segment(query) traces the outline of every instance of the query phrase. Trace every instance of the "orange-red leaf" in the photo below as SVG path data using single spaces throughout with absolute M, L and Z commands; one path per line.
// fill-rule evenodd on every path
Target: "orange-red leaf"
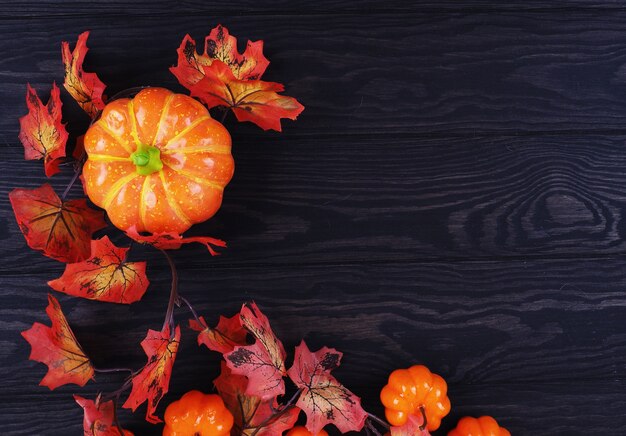
M 54 259 L 68 263 L 80 262 L 90 256 L 90 242 L 92 233 L 106 226 L 102 212 L 91 209 L 87 205 L 86 199 L 71 200 L 62 202 L 49 184 L 45 184 L 33 190 L 18 188 L 10 192 L 9 196 L 17 222 L 29 245 L 32 249 L 40 251 L 45 255 Z
M 361 406 L 360 399 L 336 380 L 330 373 L 334 369 L 339 366 L 342 354 L 334 349 L 325 347 L 313 353 L 308 348 L 303 340 L 300 345 L 296 348 L 293 366 L 289 369 L 288 374 L 291 379 L 302 391 L 296 405 L 307 414 L 307 429 L 313 434 L 317 434 L 326 424 L 333 424 L 343 433 L 350 431 L 359 431 L 363 428 L 367 415 Z
M 84 58 L 88 50 L 86 43 L 89 35 L 88 30 L 79 35 L 74 51 L 70 51 L 68 42 L 62 42 L 62 54 L 65 70 L 65 76 L 64 87 L 91 118 L 95 118 L 99 111 L 103 109 L 105 105 L 103 98 L 103 94 L 105 86 L 95 73 L 88 73 L 83 71 L 83 64 Z
M 213 60 L 218 60 L 226 64 L 231 70 L 236 78 L 242 80 L 259 80 L 269 64 L 269 62 L 263 54 L 263 40 L 253 42 L 248 40 L 244 54 L 239 54 L 237 48 L 237 39 L 233 36 L 229 34 L 228 29 L 218 24 L 205 39 L 205 46 L 204 57 Z
M 50 177 L 58 172 L 61 158 L 65 157 L 65 148 L 68 136 L 65 126 L 61 122 L 62 115 L 59 89 L 54 82 L 48 103 L 44 105 L 33 88 L 27 83 L 26 105 L 27 103 L 28 113 L 19 119 L 20 125 L 19 139 L 24 147 L 25 160 L 44 159 L 44 167 L 46 176 Z
M 80 346 L 73 333 L 64 315 L 58 302 L 52 295 L 48 295 L 49 304 L 45 310 L 51 321 L 51 327 L 35 322 L 31 328 L 21 333 L 31 346 L 31 352 L 29 359 L 43 363 L 48 366 L 48 371 L 45 377 L 41 380 L 40 385 L 45 386 L 52 390 L 64 384 L 76 384 L 83 387 L 89 379 L 93 378 L 94 372 L 93 365 Z
M 233 374 L 226 364 L 222 362 L 220 377 L 214 380 L 214 384 L 225 404 L 234 417 L 233 434 L 249 436 L 253 434 L 257 436 L 270 436 L 281 435 L 284 431 L 293 427 L 297 421 L 299 410 L 293 406 L 276 413 L 280 408 L 275 397 L 269 400 L 263 401 L 259 397 L 251 396 L 245 393 L 248 380 L 243 376 Z
M 248 384 L 246 390 L 247 395 L 257 396 L 265 400 L 284 394 L 285 387 L 283 378 L 286 374 L 284 362 L 286 355 L 283 345 L 273 332 L 267 318 L 259 309 L 256 304 L 254 302 L 244 304 L 240 313 L 241 324 L 256 340 L 254 344 L 243 346 L 236 346 L 233 351 L 224 355 L 225 360 L 234 374 L 245 375 L 248 379 Z
M 199 317 L 199 321 L 193 320 L 189 320 L 189 326 L 194 330 L 199 332 L 198 337 L 198 344 L 207 346 L 211 350 L 219 352 L 223 354 L 233 351 L 234 347 L 240 345 L 245 345 L 246 341 L 247 331 L 242 327 L 239 314 L 230 318 L 220 317 L 217 325 L 214 329 L 209 327 L 203 317 Z
M 134 240 L 140 243 L 153 245 L 154 247 L 165 250 L 172 249 L 179 249 L 183 244 L 194 243 L 199 243 L 205 245 L 211 255 L 219 255 L 220 253 L 215 251 L 213 247 L 226 247 L 226 242 L 212 237 L 187 237 L 183 238 L 180 234 L 174 233 L 161 233 L 148 236 L 141 235 L 136 231 L 136 226 L 133 226 L 126 230 L 127 235 Z
M 170 378 L 180 339 L 180 327 L 176 326 L 174 335 L 171 337 L 169 324 L 162 331 L 148 330 L 147 337 L 140 343 L 148 358 L 148 362 L 139 373 L 132 378 L 132 389 L 128 398 L 122 407 L 134 410 L 141 404 L 147 401 L 146 421 L 155 424 L 163 421 L 153 414 L 162 396 L 168 392 Z
M 408 419 L 407 423 L 402 426 L 391 426 L 390 431 L 391 436 L 430 436 L 430 432 L 426 428 L 422 428 L 424 420 L 422 416 L 410 415 Z
M 68 264 L 63 274 L 60 278 L 48 282 L 49 286 L 57 291 L 76 296 L 99 301 L 128 304 L 140 300 L 145 292 L 149 284 L 146 274 L 146 262 L 126 262 L 126 255 L 130 248 L 118 248 L 109 239 L 107 235 L 100 239 L 91 241 L 91 257 L 83 262 Z
M 84 436 L 120 436 L 121 432 L 115 422 L 115 406 L 112 400 L 102 402 L 99 395 L 95 401 L 84 398 L 74 394 L 75 401 L 84 409 L 84 417 L 83 422 L 84 432 Z M 133 436 L 132 432 L 123 429 L 123 436 Z

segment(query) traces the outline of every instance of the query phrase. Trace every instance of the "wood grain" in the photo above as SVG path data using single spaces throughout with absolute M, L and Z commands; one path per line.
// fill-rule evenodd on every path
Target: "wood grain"
M 307 108 L 296 123 L 285 121 L 285 131 L 313 135 L 373 134 L 460 135 L 487 133 L 554 132 L 624 132 L 623 114 L 626 110 L 624 74 L 626 35 L 626 12 L 573 11 L 566 13 L 445 13 L 408 16 L 404 14 L 367 15 L 351 14 L 326 15 L 242 16 L 226 21 L 221 16 L 152 16 L 139 19 L 116 16 L 59 18 L 52 20 L 0 20 L 0 33 L 13 36 L 0 41 L 4 104 L 0 108 L 0 133 L 9 143 L 18 133 L 17 117 L 24 112 L 25 83 L 29 81 L 45 94 L 53 81 L 63 81 L 59 47 L 62 40 L 74 41 L 81 30 L 92 29 L 86 68 L 98 72 L 112 94 L 129 87 L 150 84 L 182 89 L 167 69 L 176 62 L 176 49 L 186 32 L 201 40 L 216 23 L 223 21 L 236 36 L 265 40 L 267 54 L 272 62 L 265 79 L 286 83 L 286 94 L 297 97 Z M 66 119 L 73 120 L 69 130 L 78 132 L 86 123 L 77 106 L 64 95 Z M 248 125 L 240 130 L 258 136 L 259 130 Z
M 623 150 L 626 136 L 599 136 L 489 137 L 432 139 L 364 137 L 334 138 L 261 138 L 255 141 L 235 135 L 236 175 L 226 191 L 223 207 L 216 217 L 191 232 L 227 239 L 230 247 L 219 257 L 208 260 L 202 247 L 189 247 L 181 251 L 185 266 L 202 267 L 208 263 L 215 265 L 304 264 L 341 262 L 452 259 L 476 259 L 560 256 L 567 257 L 625 254 L 626 160 Z M 24 162 L 20 156 L 20 146 L 14 143 L 0 165 L 0 172 L 13 175 L 0 182 L 0 220 L 6 224 L 0 232 L 0 253 L 4 259 L 0 272 L 58 270 L 57 263 L 29 251 L 13 217 L 7 197 L 8 191 L 18 186 L 35 187 L 45 182 L 40 162 Z M 61 193 L 72 169 L 67 169 L 65 176 L 51 180 Z M 80 187 L 73 194 L 80 195 Z
M 327 344 L 346 353 L 336 376 L 365 399 L 366 408 L 378 408 L 375 390 L 384 384 L 386 376 L 392 369 L 422 362 L 449 380 L 452 400 L 461 406 L 457 413 L 482 410 L 501 414 L 521 434 L 549 434 L 547 416 L 552 416 L 558 429 L 571 429 L 581 411 L 574 412 L 584 400 L 593 403 L 612 398 L 616 403 L 607 408 L 592 406 L 591 419 L 578 422 L 582 433 L 626 401 L 617 391 L 626 376 L 626 326 L 621 321 L 626 314 L 625 280 L 622 259 L 591 261 L 480 262 L 416 264 L 408 263 L 221 269 L 185 271 L 181 278 L 181 291 L 212 324 L 220 314 L 234 314 L 244 300 L 254 299 L 270 318 L 276 332 L 290 351 L 303 337 L 313 350 Z M 78 417 L 69 394 L 83 391 L 69 386 L 49 395 L 47 388 L 35 388 L 45 372 L 45 366 L 28 360 L 29 346 L 18 334 L 34 321 L 45 322 L 46 275 L 2 277 L 0 289 L 3 345 L 0 350 L 3 401 L 10 403 L 3 409 L 16 410 L 29 394 L 41 393 L 38 399 L 31 398 L 31 406 L 47 417 L 58 407 L 63 409 L 58 422 L 49 422 L 50 430 Z M 59 295 L 61 304 L 78 338 L 99 367 L 139 367 L 145 359 L 138 345 L 148 328 L 160 327 L 167 300 L 168 280 L 165 263 L 151 267 L 148 273 L 153 285 L 142 302 L 129 306 L 107 305 Z M 166 401 L 193 387 L 209 390 L 218 368 L 218 355 L 197 347 L 193 333 L 185 328 L 172 386 L 172 394 Z M 112 391 L 121 381 L 121 376 L 98 375 L 98 381 L 85 390 L 93 395 L 96 389 Z M 547 409 L 538 414 L 540 419 L 531 419 L 523 412 L 534 403 Z M 125 419 L 133 425 L 142 425 L 142 409 Z M 182 309 L 177 312 L 177 320 L 184 323 L 190 314 Z M 626 425 L 626 418 L 616 416 L 615 428 Z M 59 397 L 63 393 L 67 394 L 65 406 Z M 540 391 L 547 395 L 541 399 L 535 398 Z

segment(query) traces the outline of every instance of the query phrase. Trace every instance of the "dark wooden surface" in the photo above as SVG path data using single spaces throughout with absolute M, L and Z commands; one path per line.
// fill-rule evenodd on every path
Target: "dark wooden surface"
M 297 122 L 285 121 L 283 134 L 265 133 L 250 125 L 225 122 L 233 133 L 237 170 L 218 216 L 193 231 L 227 239 L 231 248 L 215 259 L 201 249 L 189 247 L 174 254 L 181 271 L 181 290 L 209 321 L 234 313 L 245 300 L 257 300 L 290 350 L 304 337 L 312 347 L 332 346 L 346 353 L 337 377 L 361 396 L 367 410 L 380 413 L 377 394 L 391 369 L 421 362 L 448 379 L 453 411 L 436 434 L 445 434 L 463 414 L 492 414 L 515 435 L 626 434 L 626 277 L 623 266 L 626 259 L 626 8 L 622 1 L 524 1 L 358 2 L 338 1 L 260 3 L 242 0 L 227 2 L 108 1 L 40 1 L 0 3 L 1 142 L 0 181 L 0 417 L 5 435 L 80 435 L 82 413 L 70 394 L 114 390 L 121 378 L 103 375 L 83 389 L 67 386 L 52 392 L 36 385 L 45 373 L 44 365 L 28 361 L 29 346 L 18 334 L 35 321 L 45 322 L 46 281 L 61 275 L 62 265 L 27 249 L 13 218 L 7 195 L 14 187 L 35 187 L 45 182 L 40 163 L 23 162 L 17 136 L 27 80 L 45 95 L 52 81 L 63 82 L 59 43 L 91 29 L 87 68 L 98 72 L 112 93 L 136 85 L 159 85 L 182 91 L 166 68 L 176 62 L 175 51 L 186 31 L 199 40 L 218 22 L 242 39 L 263 39 L 271 62 L 267 79 L 279 81 L 307 107 Z M 139 344 L 147 328 L 159 328 L 166 303 L 169 277 L 164 259 L 146 250 L 152 287 L 142 301 L 127 308 L 58 296 L 85 349 L 99 366 L 140 366 L 145 361 Z M 218 368 L 218 355 L 196 347 L 194 334 L 186 330 L 165 404 L 192 387 L 209 390 Z M 142 407 L 134 416 L 124 410 L 120 419 L 139 435 L 158 434 L 160 428 L 144 423 Z M 64 112 L 72 134 L 82 131 L 88 120 L 66 94 Z M 71 174 L 67 171 L 50 181 L 63 188 Z

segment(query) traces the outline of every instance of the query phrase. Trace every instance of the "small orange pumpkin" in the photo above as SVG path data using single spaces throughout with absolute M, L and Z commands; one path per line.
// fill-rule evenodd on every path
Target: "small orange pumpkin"
M 403 426 L 408 420 L 410 415 L 420 415 L 422 408 L 427 424 L 428 431 L 433 431 L 439 428 L 441 419 L 450 412 L 450 402 L 447 396 L 447 384 L 441 376 L 431 373 L 429 369 L 422 365 L 415 365 L 407 369 L 397 369 L 390 374 L 387 385 L 382 388 L 380 396 L 381 401 L 385 408 L 385 414 L 389 423 L 394 426 Z
M 313 436 L 311 432 L 303 426 L 297 426 L 295 427 L 294 427 L 286 433 L 286 436 Z M 318 432 L 316 436 L 328 436 L 328 433 L 324 430 L 323 429 Z
M 106 210 L 113 224 L 123 230 L 136 226 L 137 231 L 182 233 L 193 224 L 204 221 L 214 215 L 220 207 L 224 188 L 231 179 L 234 171 L 234 163 L 231 153 L 231 137 L 222 124 L 211 118 L 207 109 L 193 98 L 161 88 L 144 88 L 132 99 L 124 98 L 112 101 L 104 109 L 99 119 L 87 131 L 84 142 L 87 159 L 83 168 L 85 190 L 92 202 Z
M 510 436 L 510 432 L 504 428 L 500 427 L 496 420 L 490 416 L 483 416 L 478 418 L 470 417 L 464 417 L 460 419 L 455 429 L 448 433 L 448 436 Z
M 162 436 L 229 436 L 234 420 L 232 413 L 226 407 L 222 399 L 219 395 L 211 394 L 205 394 L 199 391 L 193 390 L 183 395 L 179 400 L 171 403 L 166 409 L 164 418 L 165 424 Z

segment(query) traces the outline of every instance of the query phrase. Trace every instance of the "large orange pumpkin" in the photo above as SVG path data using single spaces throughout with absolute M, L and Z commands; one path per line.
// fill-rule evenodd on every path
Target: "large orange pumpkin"
M 104 109 L 99 120 L 88 129 L 84 141 L 87 158 L 83 170 L 85 191 L 91 200 L 106 211 L 113 224 L 123 230 L 136 226 L 137 231 L 182 233 L 195 223 L 202 222 L 214 215 L 220 207 L 224 188 L 232 177 L 234 170 L 230 135 L 223 125 L 212 118 L 205 107 L 190 97 L 161 88 L 144 88 L 132 99 L 122 98 L 109 103 Z

